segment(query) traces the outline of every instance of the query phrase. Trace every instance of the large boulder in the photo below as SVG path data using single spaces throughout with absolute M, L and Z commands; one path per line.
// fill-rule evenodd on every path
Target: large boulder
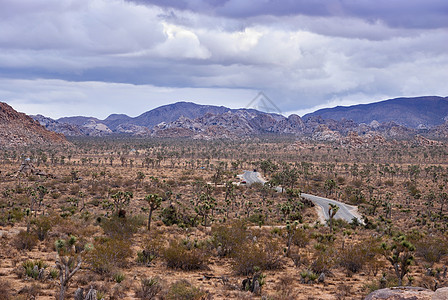
M 437 289 L 434 294 L 432 300 L 444 300 L 448 299 L 448 287 L 444 287 L 444 288 Z
M 434 292 L 430 290 L 424 288 L 414 287 L 398 287 L 396 288 L 391 288 L 381 289 L 373 292 L 367 296 L 364 300 L 433 300 Z M 440 299 L 446 299 L 445 297 Z

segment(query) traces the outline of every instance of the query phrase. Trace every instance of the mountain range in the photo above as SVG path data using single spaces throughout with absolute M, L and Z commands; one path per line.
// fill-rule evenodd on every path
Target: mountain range
M 319 141 L 335 141 L 345 143 L 381 142 L 385 139 L 411 139 L 417 136 L 433 139 L 448 139 L 448 122 L 446 122 L 448 113 L 448 98 L 433 97 L 403 98 L 393 99 L 370 104 L 320 110 L 302 117 L 293 114 L 287 117 L 277 114 L 263 112 L 253 109 L 232 109 L 221 106 L 213 106 L 182 102 L 162 106 L 144 113 L 134 118 L 123 114 L 113 114 L 103 120 L 91 117 L 67 117 L 56 120 L 40 115 L 32 116 L 34 120 L 22 113 L 18 113 L 5 103 L 0 103 L 0 144 L 26 144 L 33 141 L 43 143 L 48 140 L 58 143 L 65 143 L 65 136 L 101 136 L 119 134 L 160 137 L 186 137 L 202 139 L 227 138 L 244 138 L 262 135 L 291 135 L 298 138 Z
M 79 116 L 75 117 L 66 117 L 55 120 L 39 115 L 32 117 L 48 129 L 69 136 L 100 136 L 114 134 L 127 134 L 145 136 L 172 137 L 192 137 L 199 138 L 236 137 L 265 134 L 288 134 L 316 139 L 329 140 L 346 136 L 352 131 L 362 136 L 369 134 L 381 135 L 386 138 L 408 138 L 417 134 L 421 134 L 436 138 L 445 138 L 443 127 L 448 115 L 448 97 L 426 96 L 411 98 L 399 98 L 368 104 L 322 109 L 306 115 L 302 118 L 297 115 L 283 116 L 279 114 L 267 113 L 251 109 L 232 109 L 222 106 L 201 105 L 187 102 L 180 102 L 162 106 L 146 112 L 136 117 L 131 117 L 124 114 L 113 114 L 102 120 L 92 117 Z

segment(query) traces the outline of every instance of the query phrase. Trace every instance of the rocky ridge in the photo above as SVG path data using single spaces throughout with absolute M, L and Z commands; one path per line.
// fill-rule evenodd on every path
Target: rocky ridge
M 0 102 L 0 146 L 5 148 L 25 146 L 36 145 L 64 145 L 69 144 L 63 134 L 59 134 L 48 130 L 30 117 L 23 113 L 19 113 L 6 103 Z
M 122 134 L 170 138 L 181 137 L 187 137 L 199 139 L 234 138 L 243 138 L 260 135 L 292 135 L 302 139 L 306 139 L 323 142 L 335 142 L 359 147 L 364 144 L 379 143 L 389 140 L 414 140 L 418 135 L 430 139 L 443 140 L 448 138 L 448 121 L 438 125 L 410 127 L 391 121 L 381 122 L 377 120 L 372 120 L 367 123 L 360 123 L 345 118 L 337 119 L 331 119 L 325 118 L 320 115 L 311 114 L 303 118 L 294 114 L 287 117 L 277 114 L 267 113 L 251 109 L 234 109 L 183 102 L 179 102 L 154 109 L 134 118 L 121 114 L 114 114 L 103 120 L 86 117 L 71 117 L 43 122 L 38 119 L 47 129 L 67 135 L 101 136 L 113 134 Z M 414 101 L 434 101 L 444 103 L 445 99 L 422 98 Z M 397 106 L 397 100 L 391 101 Z

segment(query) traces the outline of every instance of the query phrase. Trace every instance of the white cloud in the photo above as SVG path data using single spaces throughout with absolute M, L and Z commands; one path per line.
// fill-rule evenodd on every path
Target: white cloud
M 249 1 L 227 1 L 223 7 L 213 2 L 195 1 L 171 2 L 186 10 L 146 5 L 119 0 L 53 0 L 45 1 L 23 0 L 3 0 L 0 12 L 0 73 L 3 77 L 0 95 L 4 101 L 26 104 L 35 114 L 38 107 L 54 116 L 92 112 L 101 116 L 124 109 L 134 115 L 142 112 L 141 106 L 151 97 L 159 105 L 187 98 L 216 104 L 224 98 L 223 91 L 239 101 L 223 101 L 227 105 L 235 105 L 244 98 L 248 103 L 252 97 L 247 95 L 263 89 L 283 111 L 307 110 L 325 105 L 355 101 L 372 101 L 398 96 L 429 95 L 448 95 L 448 89 L 445 82 L 448 77 L 448 32 L 435 26 L 391 26 L 389 17 L 369 19 L 371 14 L 361 10 L 372 5 L 364 3 L 348 8 L 345 2 L 339 7 L 324 6 L 324 10 L 307 1 L 302 2 L 308 11 L 297 13 L 290 1 L 270 12 L 270 1 L 254 9 Z M 239 6 L 248 17 L 236 16 Z M 374 14 L 386 13 L 381 8 L 375 9 Z M 17 79 L 23 79 L 20 89 Z M 414 8 L 406 8 L 407 15 Z M 173 93 L 162 93 L 166 88 Z
M 97 82 L 71 82 L 60 80 L 30 80 L 0 79 L 0 99 L 8 99 L 7 103 L 19 111 L 29 114 L 42 114 L 53 118 L 57 118 L 65 116 L 82 115 L 104 118 L 113 113 L 124 113 L 134 117 L 159 106 L 180 101 L 184 101 L 237 108 L 245 107 L 256 95 L 256 91 L 242 89 L 168 88 L 147 85 L 139 85 Z

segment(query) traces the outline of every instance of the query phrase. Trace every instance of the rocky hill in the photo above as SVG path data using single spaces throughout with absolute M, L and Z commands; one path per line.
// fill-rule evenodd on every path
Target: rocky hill
M 373 121 L 377 121 L 380 123 L 392 122 L 409 128 L 420 129 L 431 128 L 443 124 L 448 116 L 448 97 L 426 96 L 425 97 L 405 98 L 400 98 L 382 101 L 374 103 L 349 106 L 340 106 L 332 108 L 320 109 L 303 117 L 305 120 L 311 117 L 320 116 L 324 119 L 342 120 L 343 119 L 352 120 L 358 123 L 364 123 L 369 124 Z
M 30 117 L 25 114 L 16 111 L 6 103 L 0 102 L 0 146 L 5 148 L 21 146 L 38 145 L 58 145 L 69 144 L 64 135 L 53 132 L 46 129 Z

